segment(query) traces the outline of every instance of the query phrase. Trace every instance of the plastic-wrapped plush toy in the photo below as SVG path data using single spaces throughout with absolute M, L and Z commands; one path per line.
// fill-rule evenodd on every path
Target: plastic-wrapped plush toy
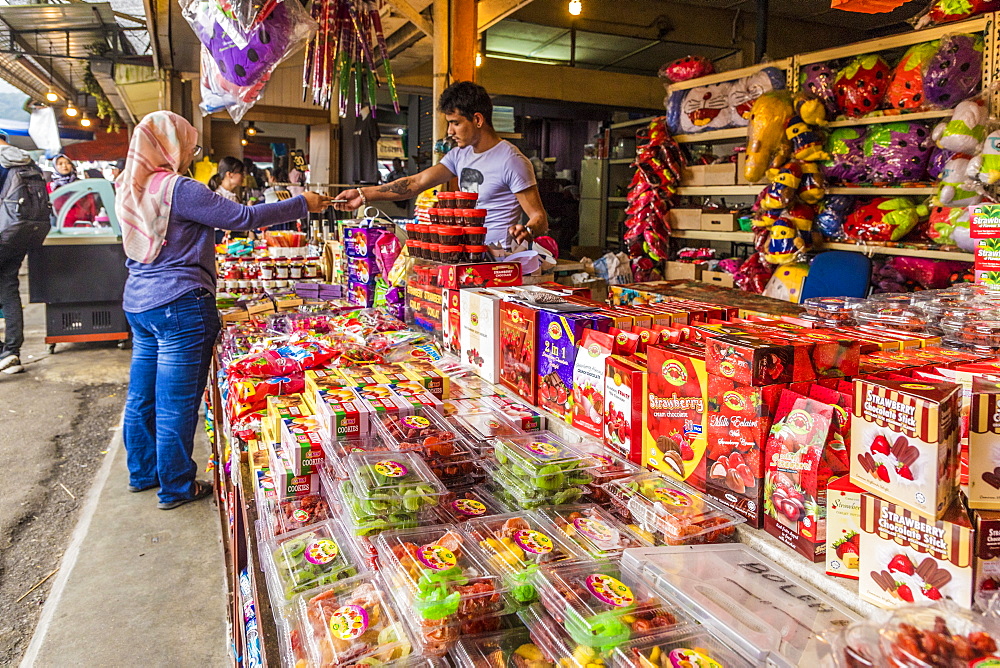
M 795 115 L 788 120 L 786 127 L 786 136 L 791 144 L 793 158 L 802 161 L 812 161 L 829 160 L 830 156 L 823 151 L 823 137 L 813 127 L 805 122 L 801 116 Z
M 809 92 L 822 102 L 828 118 L 834 118 L 837 113 L 837 104 L 834 91 L 835 72 L 831 69 L 827 63 L 814 63 L 801 68 L 800 76 L 800 89 Z
M 988 111 L 984 102 L 979 99 L 962 101 L 955 109 L 950 120 L 943 121 L 935 127 L 932 136 L 938 147 L 967 155 L 974 155 L 979 149 L 986 135 L 986 123 L 988 119 Z
M 923 219 L 929 217 L 929 208 L 923 204 L 915 204 L 911 199 L 904 197 L 889 198 L 878 197 L 865 204 L 859 204 L 855 210 L 847 216 L 844 225 L 844 232 L 849 238 L 860 241 L 898 241 L 908 233 Z
M 865 180 L 867 174 L 864 147 L 866 133 L 864 127 L 842 127 L 834 129 L 828 136 L 825 147 L 826 152 L 831 156 L 831 160 L 822 163 L 823 172 L 828 179 L 835 183 L 859 183 Z
M 787 264 L 776 269 L 763 291 L 763 295 L 769 297 L 795 303 L 799 303 L 803 286 L 810 267 L 804 263 Z
M 669 82 L 675 83 L 713 74 L 715 70 L 714 65 L 711 60 L 703 56 L 687 56 L 660 67 L 657 74 L 660 78 Z
M 799 202 L 792 205 L 782 216 L 792 222 L 796 229 L 803 233 L 810 233 L 817 214 L 816 207 L 802 202 Z
M 923 78 L 923 88 L 927 103 L 933 107 L 945 109 L 954 107 L 957 103 L 968 98 L 978 90 L 982 80 L 982 63 L 984 48 L 984 42 L 981 35 L 964 34 L 946 35 L 942 38 L 937 52 L 928 62 Z
M 957 157 L 948 162 L 941 174 L 936 197 L 936 203 L 944 206 L 961 207 L 976 205 L 982 201 L 982 195 L 971 188 L 967 176 L 970 159 Z
M 822 200 L 826 193 L 826 187 L 825 178 L 819 164 L 814 162 L 806 162 L 801 164 L 802 172 L 802 177 L 798 192 L 798 198 L 802 201 L 808 204 L 816 204 Z
M 754 253 L 743 262 L 734 276 L 734 283 L 742 290 L 756 294 L 762 293 L 772 275 L 772 267 L 763 260 L 760 253 Z
M 801 180 L 801 169 L 797 163 L 791 162 L 781 168 L 773 178 L 771 184 L 767 187 L 763 196 L 760 201 L 762 208 L 774 210 L 787 208 L 794 199 Z
M 729 105 L 730 82 L 700 86 L 684 91 L 672 93 L 668 107 L 675 110 L 667 116 L 673 133 L 690 134 L 729 127 L 732 122 L 732 110 Z
M 926 168 L 933 146 L 928 128 L 919 122 L 895 122 L 875 125 L 869 129 L 865 139 L 864 148 L 867 179 L 874 182 L 894 183 L 919 181 L 925 176 Z
M 889 84 L 890 70 L 888 63 L 880 56 L 872 54 L 855 57 L 849 64 L 837 73 L 834 85 L 834 90 L 838 108 L 849 118 L 859 117 L 879 108 L 886 93 Z
M 928 161 L 927 170 L 927 176 L 929 180 L 936 181 L 942 172 L 946 164 L 955 154 L 955 152 L 937 147 L 935 143 Z
M 937 244 L 946 245 L 954 245 L 953 233 L 963 212 L 968 216 L 966 207 L 950 207 L 937 205 L 931 207 L 926 235 Z
M 753 106 L 757 99 L 765 93 L 774 90 L 784 89 L 786 85 L 784 70 L 771 67 L 766 67 L 755 73 L 732 82 L 729 95 L 729 105 L 731 109 L 731 124 L 736 127 L 745 127 L 749 122 Z
M 987 136 L 980 153 L 970 160 L 966 174 L 970 178 L 986 186 L 995 186 L 1000 180 L 1000 131 L 995 131 Z
M 791 95 L 785 90 L 776 90 L 761 95 L 754 104 L 749 122 L 748 133 L 747 157 L 744 169 L 744 176 L 748 182 L 753 183 L 760 181 L 768 169 L 783 164 L 788 158 L 790 147 L 784 132 L 786 123 L 793 113 Z
M 839 240 L 844 238 L 843 226 L 847 215 L 853 210 L 857 197 L 848 195 L 832 195 L 824 200 L 822 209 L 817 215 L 814 222 L 816 229 L 823 234 L 825 238 L 832 240 Z
M 932 0 L 929 6 L 917 20 L 915 27 L 921 29 L 932 25 L 963 20 L 983 13 L 996 11 L 1000 10 L 1000 0 Z
M 939 47 L 939 40 L 912 45 L 906 52 L 896 67 L 886 95 L 886 99 L 892 108 L 904 110 L 918 110 L 926 105 L 923 86 L 924 69 L 937 52 Z
M 805 251 L 807 247 L 805 241 L 800 234 L 794 221 L 786 217 L 782 216 L 771 225 L 768 233 L 766 249 L 762 254 L 763 259 L 771 264 L 778 265 L 790 263 L 796 260 L 801 252 Z

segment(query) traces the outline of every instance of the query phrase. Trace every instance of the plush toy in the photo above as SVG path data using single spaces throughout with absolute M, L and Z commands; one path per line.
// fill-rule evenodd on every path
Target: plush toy
M 927 166 L 927 177 L 934 182 L 938 179 L 946 164 L 955 154 L 955 152 L 945 149 L 939 147 L 934 144 Z
M 940 289 L 950 286 L 949 278 L 952 273 L 963 271 L 968 268 L 968 263 L 948 260 L 934 260 L 926 258 L 912 257 L 893 257 L 886 263 L 906 281 L 915 283 L 922 289 Z
M 781 168 L 775 175 L 771 183 L 766 189 L 761 201 L 761 206 L 767 209 L 785 209 L 790 205 L 794 198 L 801 181 L 801 169 L 797 163 L 791 162 Z
M 782 89 L 762 94 L 753 105 L 748 128 L 748 140 L 744 176 L 749 183 L 760 181 L 770 167 L 783 164 L 788 158 L 790 147 L 784 132 L 785 125 L 793 113 L 791 95 Z
M 827 179 L 835 183 L 858 183 L 864 181 L 866 177 L 866 163 L 864 153 L 864 146 L 866 133 L 864 127 L 841 127 L 833 130 L 827 138 L 825 148 L 831 159 L 823 163 L 823 171 Z
M 933 242 L 943 245 L 954 245 L 953 232 L 963 211 L 968 211 L 963 207 L 951 207 L 936 205 L 930 208 L 929 221 L 927 229 L 927 235 Z
M 760 253 L 756 252 L 748 257 L 740 266 L 734 277 L 735 284 L 742 290 L 756 294 L 762 293 L 772 275 L 772 267 L 764 261 Z
M 802 201 L 809 204 L 816 204 L 823 199 L 826 193 L 826 189 L 825 178 L 819 164 L 814 162 L 806 162 L 801 164 L 802 174 L 802 179 L 800 183 L 798 194 L 798 198 Z
M 924 107 L 926 103 L 923 87 L 923 73 L 926 66 L 939 49 L 939 41 L 934 41 L 916 44 L 908 49 L 896 67 L 885 98 L 893 109 L 916 110 Z
M 921 220 L 929 216 L 929 208 L 923 204 L 915 204 L 911 199 L 904 197 L 889 198 L 885 197 L 876 197 L 866 204 L 859 204 L 852 213 L 847 216 L 844 225 L 844 231 L 849 238 L 860 241 L 898 241 L 913 229 Z
M 806 249 L 806 244 L 792 220 L 783 216 L 771 226 L 768 235 L 766 251 L 762 255 L 764 260 L 771 264 L 780 265 L 792 262 L 797 258 L 798 254 Z
M 786 136 L 791 143 L 792 151 L 792 157 L 797 160 L 806 161 L 828 160 L 830 156 L 823 151 L 823 140 L 821 135 L 817 132 L 799 116 L 795 115 L 788 120 L 786 127 Z
M 936 126 L 933 132 L 932 137 L 937 145 L 941 148 L 968 155 L 974 155 L 977 151 L 985 138 L 986 132 L 985 124 L 988 119 L 988 111 L 985 103 L 980 99 L 962 101 L 957 105 L 950 120 L 943 121 Z
M 731 126 L 744 127 L 748 125 L 754 103 L 764 93 L 774 90 L 780 90 L 786 88 L 785 74 L 784 70 L 772 67 L 766 67 L 755 73 L 732 82 L 729 94 L 729 105 L 731 109 Z
M 795 303 L 799 303 L 801 296 L 801 291 L 810 267 L 804 263 L 795 263 L 785 265 L 776 269 L 763 292 L 765 296 Z
M 853 210 L 857 197 L 849 195 L 832 195 L 824 200 L 822 209 L 817 215 L 814 222 L 815 227 L 829 240 L 838 240 L 844 238 L 843 226 L 847 215 Z
M 968 183 L 967 174 L 970 160 L 966 158 L 956 157 L 948 162 L 941 174 L 935 203 L 943 206 L 962 207 L 975 205 L 982 201 L 981 194 L 971 189 Z
M 715 70 L 714 65 L 711 60 L 703 56 L 687 56 L 660 67 L 658 74 L 659 78 L 675 83 L 713 74 Z
M 729 93 L 732 85 L 729 81 L 722 83 L 695 87 L 685 91 L 678 91 L 684 95 L 680 107 L 678 132 L 682 134 L 689 134 L 729 127 L 732 121 L 732 110 L 729 105 Z
M 817 214 L 815 207 L 799 201 L 788 208 L 783 217 L 793 223 L 797 230 L 804 233 L 811 233 L 813 223 Z
M 834 90 L 838 108 L 849 118 L 859 117 L 879 108 L 889 85 L 890 71 L 889 64 L 881 57 L 874 53 L 855 57 L 848 65 L 837 73 L 834 85 Z
M 1000 130 L 987 135 L 981 152 L 970 160 L 966 174 L 969 178 L 988 186 L 993 186 L 1000 181 Z
M 822 102 L 828 118 L 834 118 L 837 113 L 837 104 L 834 92 L 835 73 L 827 63 L 814 63 L 800 68 L 800 89 L 809 92 Z
M 952 230 L 952 242 L 962 251 L 971 253 L 975 252 L 976 244 L 977 240 L 971 238 L 971 225 L 969 209 L 965 207 L 962 207 L 958 216 L 954 221 L 954 226 Z
M 931 25 L 962 20 L 987 12 L 992 12 L 1000 10 L 1000 0 L 933 0 L 930 6 L 919 19 L 916 27 L 920 29 Z
M 933 145 L 930 139 L 930 132 L 926 126 L 918 122 L 896 122 L 874 125 L 869 129 L 864 142 L 864 150 L 867 179 L 879 183 L 893 183 L 917 181 L 923 178 Z
M 978 90 L 982 79 L 982 64 L 984 49 L 984 42 L 981 35 L 964 34 L 946 35 L 941 39 L 938 50 L 928 63 L 923 78 L 923 88 L 927 102 L 934 107 L 945 109 L 953 107 L 973 94 Z

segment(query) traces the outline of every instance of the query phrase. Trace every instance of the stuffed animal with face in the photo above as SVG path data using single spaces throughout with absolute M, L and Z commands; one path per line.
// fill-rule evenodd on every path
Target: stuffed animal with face
M 986 136 L 986 125 L 989 115 L 984 101 L 976 99 L 964 101 L 958 104 L 954 111 L 950 120 L 940 122 L 933 131 L 932 136 L 938 147 L 959 153 L 970 155 L 977 153 Z
M 769 67 L 732 82 L 729 94 L 729 105 L 731 109 L 731 124 L 736 127 L 744 127 L 748 125 L 754 104 L 759 97 L 767 92 L 785 88 L 785 72 L 777 68 Z
M 965 207 L 977 204 L 982 201 L 982 195 L 974 190 L 968 180 L 967 174 L 970 160 L 963 157 L 956 157 L 948 162 L 941 174 L 935 203 L 942 206 L 959 207 Z
M 855 57 L 849 64 L 838 72 L 835 79 L 834 90 L 838 107 L 843 114 L 850 118 L 860 117 L 879 108 L 888 88 L 890 75 L 889 64 L 881 57 L 874 53 Z
M 993 186 L 1000 182 L 1000 131 L 995 131 L 986 137 L 982 151 L 970 160 L 966 174 L 970 178 L 986 186 Z
M 798 198 L 802 201 L 808 204 L 816 204 L 822 200 L 826 193 L 826 187 L 825 178 L 819 164 L 815 162 L 805 162 L 801 164 L 802 174 L 802 179 L 800 183 L 798 194 Z
M 982 63 L 984 51 L 984 43 L 982 35 L 962 34 L 955 34 L 942 37 L 937 51 L 928 62 L 923 77 L 923 88 L 927 102 L 934 107 L 944 109 L 951 108 L 972 95 L 979 89 L 982 79 Z
M 689 90 L 685 93 L 680 107 L 679 124 L 680 134 L 691 134 L 711 130 L 722 129 L 730 126 L 732 121 L 732 111 L 729 105 L 729 93 L 732 83 L 727 82 L 703 86 L 698 86 Z
M 748 128 L 748 140 L 744 176 L 749 183 L 755 183 L 761 180 L 769 168 L 784 164 L 787 160 L 790 153 L 790 144 L 785 135 L 784 130 L 788 120 L 793 114 L 791 95 L 782 89 L 762 94 L 753 105 Z
M 793 159 L 804 161 L 810 161 L 829 160 L 830 156 L 823 151 L 823 139 L 821 134 L 803 120 L 801 116 L 795 115 L 788 120 L 786 127 L 786 136 L 791 143 Z
M 786 209 L 793 201 L 801 181 L 801 169 L 797 163 L 790 162 L 780 169 L 773 178 L 771 183 L 766 189 L 760 201 L 761 206 L 766 209 Z

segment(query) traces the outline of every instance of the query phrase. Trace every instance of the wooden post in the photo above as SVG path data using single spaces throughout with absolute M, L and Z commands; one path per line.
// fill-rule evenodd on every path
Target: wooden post
M 446 136 L 447 127 L 446 122 L 442 115 L 436 113 L 437 100 L 449 83 L 449 51 L 450 33 L 448 29 L 449 23 L 449 0 L 433 0 L 433 8 L 432 12 L 434 29 L 433 48 L 433 69 L 432 92 L 435 109 L 433 131 L 432 137 L 434 143 Z M 433 161 L 438 162 L 436 154 Z
M 451 22 L 450 39 L 451 69 L 452 81 L 474 81 L 476 76 L 475 57 L 478 47 L 477 10 L 476 0 L 451 0 Z

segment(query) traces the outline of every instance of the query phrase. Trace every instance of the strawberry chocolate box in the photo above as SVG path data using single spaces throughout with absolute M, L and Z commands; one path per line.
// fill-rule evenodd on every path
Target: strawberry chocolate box
M 939 518 L 948 509 L 958 490 L 959 436 L 958 405 L 960 386 L 950 383 L 930 383 L 872 379 L 855 381 L 851 429 L 850 479 L 852 483 L 889 501 L 900 503 L 934 518 Z

